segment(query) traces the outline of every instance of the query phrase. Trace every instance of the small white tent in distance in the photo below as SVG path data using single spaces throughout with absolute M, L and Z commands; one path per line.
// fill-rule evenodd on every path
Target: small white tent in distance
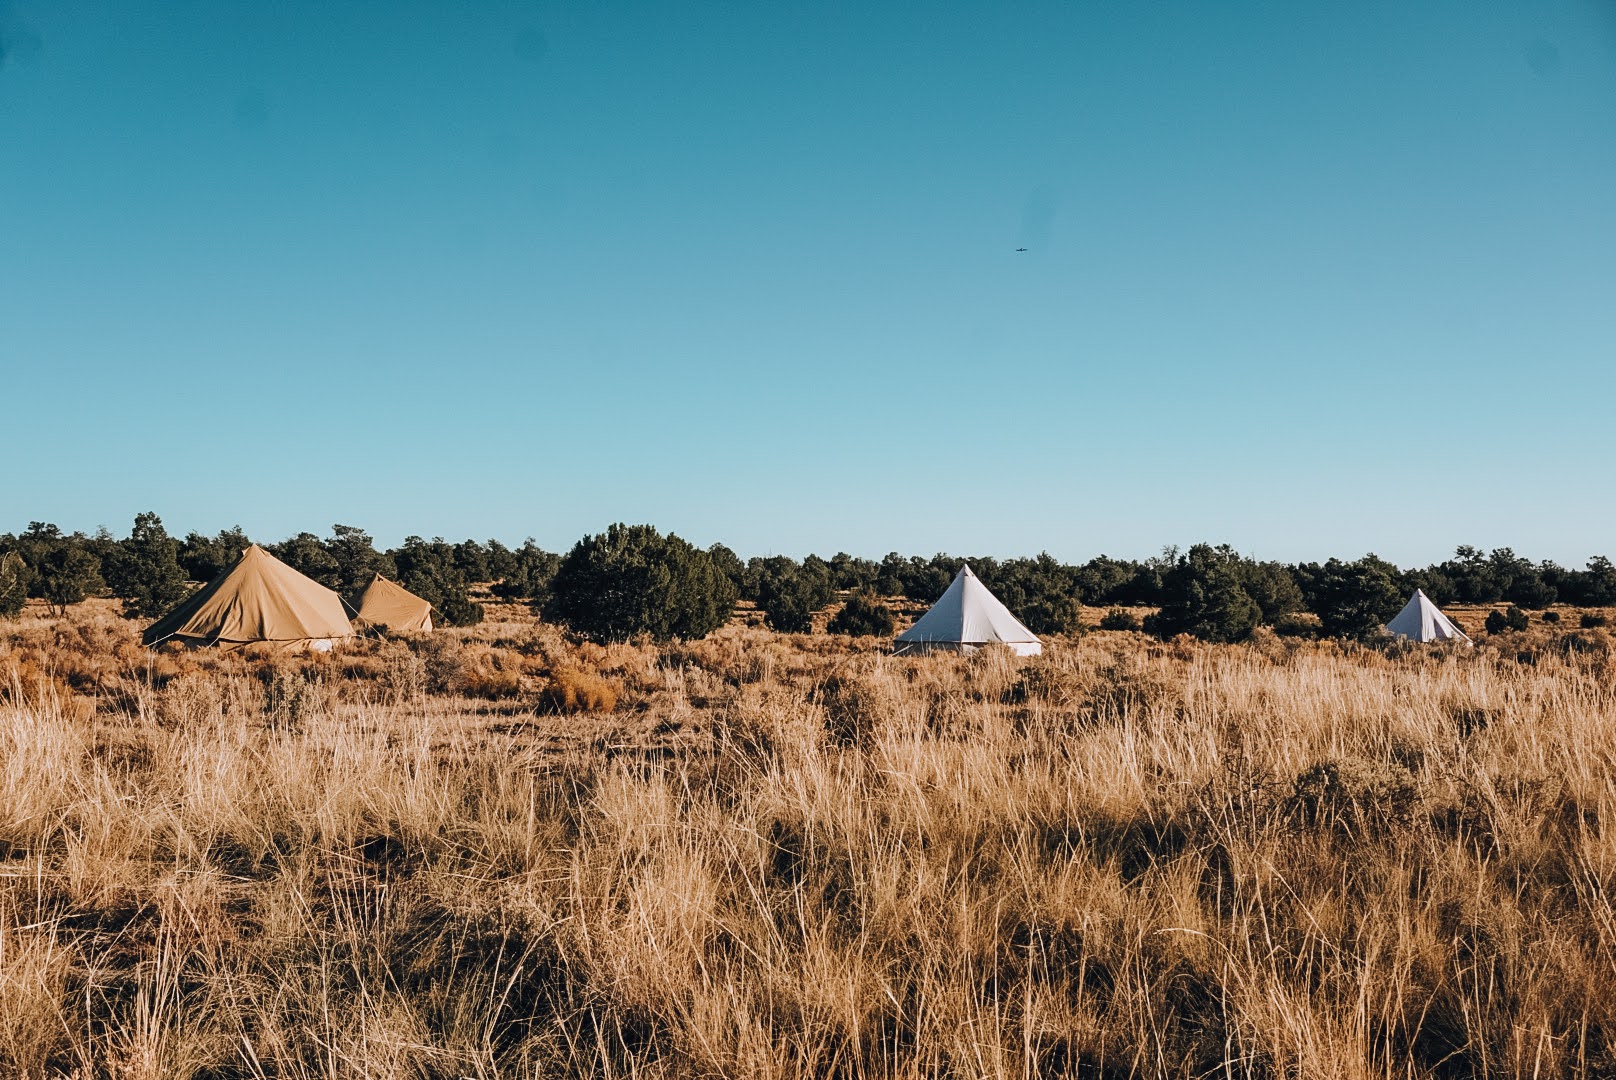
M 901 655 L 943 651 L 970 653 L 987 644 L 1002 643 L 1019 655 L 1037 655 L 1043 650 L 1039 639 L 1016 619 L 965 564 L 945 592 L 916 623 L 896 639 L 893 653 Z
M 1423 643 L 1444 640 L 1457 640 L 1471 645 L 1471 639 L 1450 620 L 1421 590 L 1417 589 L 1414 595 L 1400 613 L 1387 624 L 1386 629 L 1394 635 Z

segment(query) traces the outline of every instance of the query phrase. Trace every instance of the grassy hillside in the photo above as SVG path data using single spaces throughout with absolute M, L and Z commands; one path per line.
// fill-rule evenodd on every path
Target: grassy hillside
M 57 623 L 35 615 L 0 630 L 0 1074 L 136 1077 L 917 1076 L 1223 1077 L 1602 1076 L 1616 1075 L 1616 789 L 1616 655 L 1606 631 L 1538 628 L 1462 650 L 1375 650 L 1261 637 L 1251 646 L 1164 644 L 1119 631 L 1052 643 L 1045 656 L 893 659 L 880 642 L 780 636 L 740 624 L 690 646 L 593 648 L 515 616 L 416 642 L 363 641 L 327 657 L 147 653 L 108 605 L 85 604 Z

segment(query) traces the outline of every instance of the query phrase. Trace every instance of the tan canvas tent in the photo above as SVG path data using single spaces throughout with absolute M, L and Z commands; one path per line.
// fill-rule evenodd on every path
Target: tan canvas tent
M 361 596 L 356 622 L 383 627 L 393 632 L 424 632 L 433 630 L 431 604 L 378 573 Z
M 354 635 L 339 595 L 286 565 L 257 545 L 250 545 L 232 567 L 145 631 L 142 642 L 148 646 L 175 639 L 195 645 L 236 645 L 265 642 L 296 648 L 330 649 L 334 641 Z

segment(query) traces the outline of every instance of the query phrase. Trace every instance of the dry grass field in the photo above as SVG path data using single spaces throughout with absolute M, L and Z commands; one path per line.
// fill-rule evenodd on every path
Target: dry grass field
M 147 652 L 109 607 L 88 602 L 56 622 L 37 611 L 0 628 L 0 1075 L 143 1078 L 534 1077 L 1596 1077 L 1616 1075 L 1616 652 L 1606 631 L 1539 626 L 1464 650 L 1370 648 L 1263 638 L 1221 648 L 1104 631 L 1052 643 L 1043 657 L 891 658 L 880 641 L 784 636 L 737 624 L 698 644 L 583 646 L 506 608 L 481 627 L 410 641 L 361 640 L 328 656 Z

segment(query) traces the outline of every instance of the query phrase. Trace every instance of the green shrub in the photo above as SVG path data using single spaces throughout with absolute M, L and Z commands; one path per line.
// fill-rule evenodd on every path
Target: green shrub
M 1396 567 L 1371 554 L 1353 562 L 1331 559 L 1323 567 L 1313 586 L 1313 604 L 1325 634 L 1332 637 L 1363 639 L 1375 636 L 1405 603 L 1400 575 Z
M 756 599 L 770 627 L 781 632 L 806 633 L 811 631 L 813 614 L 831 603 L 835 594 L 827 564 L 813 555 L 800 564 L 788 557 L 778 556 L 756 561 L 751 569 L 755 579 Z
M 1035 634 L 1075 634 L 1082 632 L 1082 603 L 1071 594 L 1045 593 L 1023 603 L 1016 613 L 1025 626 Z
M 841 610 L 830 622 L 827 628 L 830 633 L 854 636 L 892 636 L 895 626 L 895 616 L 891 609 L 871 594 L 857 592 L 851 595 Z
M 1529 627 L 1529 618 L 1523 610 L 1515 605 L 1511 605 L 1504 611 L 1491 611 L 1485 620 L 1485 629 L 1490 635 L 1503 633 L 1507 631 L 1523 631 Z
M 1137 631 L 1141 629 L 1141 620 L 1133 613 L 1121 607 L 1112 607 L 1102 617 L 1099 623 L 1099 628 L 1103 630 L 1122 631 Z
M 100 562 L 93 553 L 83 546 L 71 543 L 61 543 L 45 552 L 35 570 L 39 594 L 55 614 L 63 614 L 67 606 L 81 602 L 88 596 L 100 591 L 104 586 L 100 573 Z
M 1147 628 L 1166 639 L 1183 632 L 1209 642 L 1235 642 L 1248 638 L 1261 620 L 1261 608 L 1242 587 L 1245 560 L 1228 545 L 1197 544 L 1182 556 L 1162 576 L 1162 608 L 1147 623 Z
M 581 634 L 601 642 L 627 640 L 643 634 L 659 641 L 700 638 L 723 625 L 732 612 L 737 589 L 709 555 L 675 535 L 662 536 L 653 526 L 614 524 L 606 532 L 581 539 L 563 559 L 551 584 L 552 597 L 544 609 L 545 617 L 565 623 Z

